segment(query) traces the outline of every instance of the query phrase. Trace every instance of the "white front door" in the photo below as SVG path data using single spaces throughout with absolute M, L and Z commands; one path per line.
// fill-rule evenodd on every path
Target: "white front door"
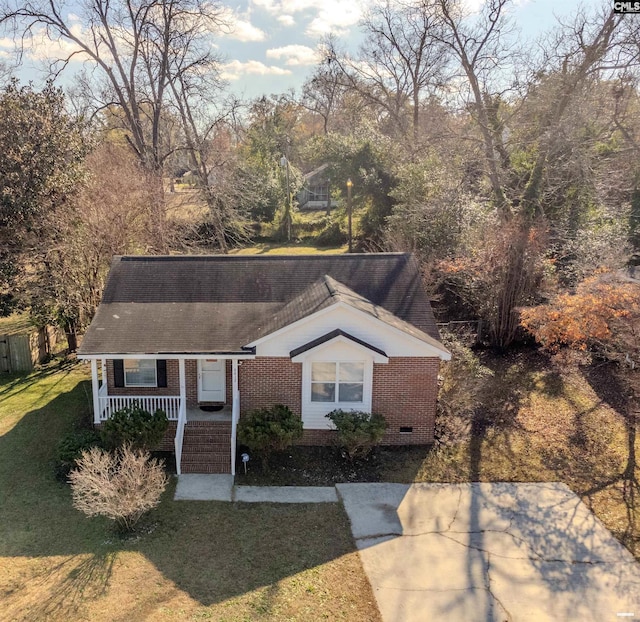
M 218 359 L 216 360 L 198 360 L 198 402 L 226 402 L 225 369 L 225 359 Z

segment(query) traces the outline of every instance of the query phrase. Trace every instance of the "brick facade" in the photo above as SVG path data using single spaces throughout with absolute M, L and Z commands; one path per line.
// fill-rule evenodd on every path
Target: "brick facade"
M 431 444 L 433 439 L 438 384 L 439 358 L 398 357 L 389 359 L 388 364 L 374 364 L 373 381 L 372 411 L 384 415 L 389 425 L 381 444 L 392 445 Z M 410 433 L 400 433 L 400 427 L 413 428 Z
M 437 394 L 438 358 L 416 357 L 394 357 L 386 364 L 373 364 L 372 411 L 384 415 L 390 425 L 381 443 L 385 445 L 417 445 L 433 443 L 433 437 Z M 256 408 L 272 406 L 277 403 L 285 404 L 297 415 L 301 417 L 302 363 L 293 363 L 285 357 L 266 357 L 241 361 L 239 368 L 239 383 L 241 406 L 241 415 Z M 178 361 L 167 360 L 167 388 L 158 389 L 126 388 L 114 388 L 113 383 L 113 361 L 107 361 L 108 389 L 110 395 L 179 395 Z M 197 361 L 188 359 L 185 364 L 187 400 L 189 406 L 197 405 Z M 328 430 L 305 430 L 299 445 L 324 445 L 333 443 L 335 434 Z M 232 401 L 232 363 L 226 360 L 226 398 L 229 405 Z M 162 448 L 172 449 L 175 426 L 168 431 Z M 401 432 L 402 427 L 408 431 Z
M 384 415 L 390 425 L 381 443 L 385 445 L 419 445 L 433 443 L 433 438 L 437 392 L 437 379 L 440 359 L 427 357 L 395 357 L 385 364 L 374 364 L 372 393 L 372 411 Z M 261 407 L 267 407 L 277 403 L 282 403 L 290 407 L 295 414 L 301 415 L 302 373 L 302 363 L 292 363 L 289 359 L 272 357 L 243 361 L 240 368 L 239 379 L 242 413 Z M 312 430 L 306 429 L 298 444 L 309 445 L 324 445 L 333 443 L 335 434 L 329 430 Z M 401 427 L 412 431 L 401 432 Z
M 280 402 L 287 406 L 297 415 L 301 417 L 301 397 L 302 365 L 298 363 L 292 363 L 289 358 L 279 357 L 264 357 L 251 360 L 243 360 L 239 370 L 239 382 L 241 413 L 262 407 L 269 407 Z

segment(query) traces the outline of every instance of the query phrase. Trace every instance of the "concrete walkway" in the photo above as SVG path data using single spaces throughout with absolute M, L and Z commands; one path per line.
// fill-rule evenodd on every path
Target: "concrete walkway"
M 422 622 L 426 620 L 445 620 L 449 622 L 555 622 L 561 620 L 601 621 L 640 618 L 640 567 L 628 551 L 619 544 L 582 502 L 563 484 L 513 484 L 497 483 L 456 485 L 436 484 L 340 484 L 336 486 L 348 514 L 363 564 L 385 622 Z
M 175 500 L 208 501 L 231 501 L 234 482 L 234 476 L 225 474 L 216 475 L 204 474 L 184 474 L 179 476 L 174 498 Z
M 318 503 L 329 502 L 338 503 L 338 498 L 335 487 L 298 487 L 292 486 L 280 487 L 236 486 L 234 500 L 241 502 L 261 502 L 284 503 Z
M 179 476 L 174 498 L 176 500 L 256 502 L 261 503 L 323 503 L 328 502 L 337 503 L 338 499 L 335 487 L 298 487 L 292 486 L 280 487 L 234 486 L 233 475 L 184 474 Z

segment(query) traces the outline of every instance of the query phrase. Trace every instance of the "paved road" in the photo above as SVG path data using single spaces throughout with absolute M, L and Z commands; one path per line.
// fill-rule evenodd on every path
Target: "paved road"
M 436 484 L 340 484 L 336 486 L 346 508 L 361 557 L 385 622 L 477 622 L 614 621 L 640 619 L 640 567 L 626 549 L 620 545 L 579 499 L 564 484 Z

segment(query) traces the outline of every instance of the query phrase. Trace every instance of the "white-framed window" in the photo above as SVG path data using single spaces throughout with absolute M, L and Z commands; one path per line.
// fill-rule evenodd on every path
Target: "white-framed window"
M 125 387 L 157 387 L 157 372 L 156 361 L 153 359 L 126 359 L 123 361 L 124 373 L 124 381 Z
M 365 361 L 350 361 L 330 362 L 320 361 L 311 363 L 311 392 L 310 396 L 311 402 L 316 402 L 340 404 L 360 404 L 364 403 Z

